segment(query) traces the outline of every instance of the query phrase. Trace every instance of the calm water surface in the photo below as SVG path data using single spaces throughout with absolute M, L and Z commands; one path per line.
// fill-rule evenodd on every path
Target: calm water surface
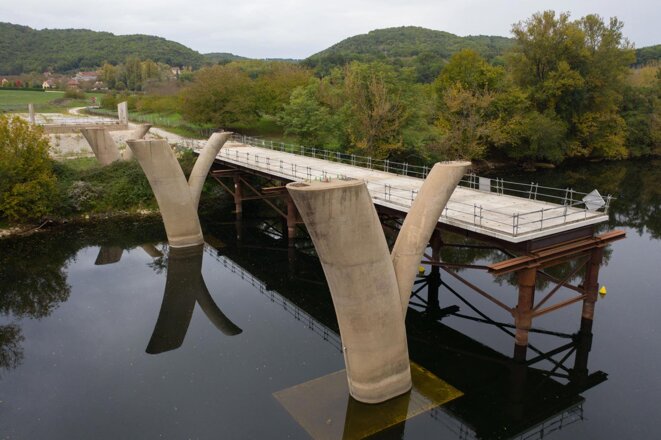
M 116 221 L 85 227 L 63 228 L 20 239 L 0 241 L 0 439 L 216 439 L 309 438 L 308 434 L 277 400 L 274 393 L 335 372 L 344 367 L 331 299 L 319 263 L 304 238 L 293 252 L 280 237 L 281 222 L 253 204 L 240 225 L 234 222 L 229 201 L 223 201 L 218 212 L 204 217 L 206 247 L 183 254 L 169 251 L 160 221 Z M 599 164 L 520 175 L 516 179 L 616 194 L 608 227 L 626 230 L 628 238 L 609 246 L 599 280 L 609 293 L 598 301 L 591 342 L 575 336 L 574 348 L 525 368 L 512 360 L 513 340 L 507 329 L 479 322 L 475 318 L 511 323 L 512 317 L 493 307 L 448 276 L 442 280 L 467 302 L 442 287 L 438 298 L 441 309 L 457 305 L 444 316 L 423 303 L 430 299 L 425 288 L 413 302 L 407 318 L 410 358 L 460 390 L 464 396 L 380 433 L 377 438 L 525 438 L 580 439 L 661 438 L 659 366 L 661 362 L 661 161 Z M 571 342 L 580 325 L 580 304 L 536 319 L 535 327 L 545 332 L 532 334 L 528 359 Z M 461 274 L 511 305 L 517 300 L 512 280 L 466 270 Z M 444 260 L 480 264 L 504 258 L 498 251 L 450 248 L 443 251 Z M 346 425 L 344 437 L 352 438 L 348 420 L 356 416 L 355 407 L 344 402 L 339 420 L 327 419 L 328 424 Z M 576 358 L 588 355 L 588 372 L 575 368 Z M 569 265 L 556 268 L 557 277 L 572 271 Z M 539 283 L 540 296 L 553 286 Z M 445 242 L 460 242 L 460 238 L 446 235 Z

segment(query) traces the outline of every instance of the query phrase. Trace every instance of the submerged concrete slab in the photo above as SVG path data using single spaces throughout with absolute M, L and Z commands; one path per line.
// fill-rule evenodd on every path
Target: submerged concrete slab
M 410 392 L 380 404 L 370 405 L 357 402 L 349 396 L 344 370 L 274 393 L 275 398 L 308 433 L 315 440 L 361 439 L 395 426 L 409 419 L 460 397 L 463 393 L 415 363 L 411 363 L 410 368 L 413 384 Z

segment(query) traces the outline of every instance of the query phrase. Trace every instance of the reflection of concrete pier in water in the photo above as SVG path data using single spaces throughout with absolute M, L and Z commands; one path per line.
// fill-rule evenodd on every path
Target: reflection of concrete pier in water
M 219 331 L 228 336 L 238 335 L 243 331 L 237 326 L 222 312 L 213 299 L 208 290 L 201 271 L 205 244 L 183 248 L 169 248 L 167 254 L 167 277 L 163 300 L 157 321 L 146 351 L 151 354 L 157 354 L 179 348 L 183 342 L 194 311 L 195 305 L 198 304 L 208 319 Z M 101 265 L 114 264 L 120 261 L 123 254 L 123 248 L 119 246 L 102 246 L 100 250 L 94 265 Z M 159 258 L 164 257 L 163 253 L 152 244 L 144 244 L 139 246 L 152 258 Z
M 440 277 L 441 270 L 437 267 L 418 279 L 418 292 L 411 302 L 407 322 L 410 355 L 412 360 L 462 391 L 464 395 L 430 411 L 428 415 L 461 438 L 479 438 L 506 437 L 543 432 L 547 435 L 556 429 L 582 420 L 582 392 L 606 380 L 606 373 L 588 371 L 588 358 L 593 335 L 583 327 L 575 334 L 531 329 L 531 333 L 544 333 L 561 341 L 557 348 L 544 352 L 531 344 L 529 350 L 536 354 L 525 362 L 516 356 L 505 355 L 451 328 L 443 322 L 451 316 L 458 319 L 464 316 L 461 309 L 476 307 L 464 298 L 461 307 L 442 308 L 438 305 L 447 301 L 446 296 L 438 297 L 439 289 L 446 287 Z M 320 286 L 324 280 L 317 259 L 297 251 L 293 261 L 277 257 L 285 254 L 286 232 L 274 228 L 278 225 L 265 220 L 260 228 L 270 232 L 257 240 L 247 232 L 243 240 L 237 242 L 233 236 L 220 237 L 224 246 L 215 252 L 207 246 L 207 251 L 232 273 L 249 283 L 278 309 L 304 324 L 302 328 L 312 331 L 337 349 L 341 349 L 332 303 L 327 295 L 310 297 L 310 292 L 300 286 Z M 378 405 L 370 409 L 344 395 L 344 427 L 337 438 L 356 438 L 355 432 L 364 433 L 368 426 L 352 424 L 358 414 L 371 413 L 376 420 L 389 412 Z M 497 323 L 478 316 L 486 324 L 515 333 L 514 325 Z M 403 433 L 403 422 L 388 429 Z M 265 267 L 262 260 L 270 254 L 272 263 Z M 406 419 L 404 408 L 400 413 L 400 421 Z M 321 428 L 308 418 L 305 423 Z M 325 422 L 324 414 L 313 414 Z M 337 408 L 325 408 L 337 414 Z M 304 423 L 299 416 L 293 415 L 300 422 Z
M 241 329 L 234 324 L 218 307 L 211 296 L 201 273 L 204 245 L 184 248 L 170 248 L 168 255 L 167 278 L 163 300 L 157 321 L 146 351 L 151 354 L 156 354 L 175 349 L 181 346 L 186 335 L 195 305 L 199 304 L 206 317 L 219 331 L 228 336 L 233 336 L 241 333 Z

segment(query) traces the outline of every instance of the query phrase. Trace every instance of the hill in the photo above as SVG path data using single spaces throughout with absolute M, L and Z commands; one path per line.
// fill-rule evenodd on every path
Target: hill
M 216 64 L 224 64 L 228 63 L 232 61 L 243 60 L 247 60 L 248 58 L 237 55 L 231 53 L 221 52 L 215 52 L 203 54 L 204 58 L 209 62 Z
M 368 33 L 350 37 L 304 60 L 304 64 L 314 69 L 320 74 L 326 74 L 331 68 L 343 65 L 354 60 L 366 62 L 381 61 L 415 68 L 419 81 L 428 82 L 434 79 L 444 64 L 454 53 L 467 48 L 473 49 L 491 62 L 498 62 L 498 57 L 514 45 L 514 39 L 496 36 L 472 36 L 462 37 L 446 32 L 411 26 L 374 30 Z
M 115 64 L 124 61 L 129 54 L 144 59 L 149 59 L 175 66 L 187 66 L 200 67 L 205 61 L 204 57 L 199 53 L 181 44 L 159 37 L 144 35 L 115 35 L 111 33 L 79 29 L 50 29 L 36 30 L 29 27 L 0 22 L 0 74 L 8 75 L 38 71 L 42 72 L 49 68 L 58 72 L 63 72 L 86 68 L 98 67 L 105 61 Z
M 221 52 L 215 52 L 213 53 L 208 53 L 204 54 L 206 61 L 215 64 L 226 64 L 233 61 L 257 60 L 264 61 L 272 61 L 292 63 L 298 63 L 302 60 L 290 58 L 266 58 L 258 59 L 245 57 L 237 55 L 231 53 Z
M 656 61 L 661 60 L 661 44 L 636 49 L 636 64 L 640 66 L 645 64 L 651 61 Z

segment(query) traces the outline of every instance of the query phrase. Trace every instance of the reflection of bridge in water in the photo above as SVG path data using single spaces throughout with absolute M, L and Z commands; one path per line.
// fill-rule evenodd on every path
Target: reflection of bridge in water
M 428 301 L 418 293 L 418 302 L 409 308 L 407 327 L 411 359 L 436 375 L 464 392 L 463 396 L 429 412 L 430 417 L 462 439 L 483 438 L 541 438 L 556 430 L 581 420 L 583 398 L 580 393 L 606 380 L 606 374 L 600 371 L 589 373 L 587 364 L 592 338 L 590 331 L 584 328 L 575 334 L 537 330 L 565 341 L 555 349 L 545 352 L 530 346 L 537 356 L 527 360 L 507 356 L 445 325 L 442 320 L 449 315 L 461 317 L 459 307 L 442 309 L 438 305 L 438 287 L 443 283 L 436 269 L 428 274 L 419 278 L 418 286 L 426 288 Z M 255 234 L 246 234 L 238 225 L 237 235 L 247 238 L 231 243 L 236 238 L 223 236 L 223 246 L 216 250 L 207 245 L 205 252 L 214 258 L 230 272 L 252 286 L 279 309 L 301 323 L 301 327 L 313 332 L 336 349 L 342 350 L 332 303 L 328 294 L 311 294 L 309 290 L 324 291 L 323 276 L 317 259 L 302 252 L 289 250 L 281 246 L 286 237 L 277 238 L 278 230 L 266 222 L 259 226 L 270 233 L 261 237 L 259 243 L 247 239 Z M 509 331 L 508 327 L 480 317 L 483 322 Z M 265 256 L 270 253 L 281 258 L 269 258 L 268 266 L 263 263 Z M 316 288 L 301 290 L 293 286 L 305 284 Z M 541 368 L 544 362 L 551 365 L 547 368 Z M 471 307 L 467 301 L 464 306 Z

